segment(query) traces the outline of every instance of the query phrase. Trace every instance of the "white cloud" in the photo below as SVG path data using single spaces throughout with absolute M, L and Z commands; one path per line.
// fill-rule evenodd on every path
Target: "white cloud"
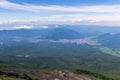
M 67 6 L 51 5 L 45 6 L 29 4 L 19 4 L 11 2 L 7 0 L 0 0 L 0 7 L 3 8 L 18 10 L 28 11 L 32 11 L 34 12 L 35 10 L 35 13 L 39 13 L 39 15 L 34 15 L 28 13 L 27 15 L 31 15 L 33 15 L 32 16 L 31 18 L 28 18 L 20 19 L 16 17 L 16 19 L 6 20 L 7 19 L 1 20 L 0 18 L 0 24 L 40 24 L 44 25 L 51 24 L 71 24 L 88 25 L 106 25 L 111 26 L 115 25 L 116 26 L 120 26 L 120 5 L 102 5 L 86 6 Z M 47 11 L 48 13 L 49 14 L 51 12 L 57 12 L 60 14 L 58 15 L 54 13 L 49 15 L 48 15 L 42 16 L 40 16 L 41 14 L 42 13 L 38 11 L 42 11 L 44 15 L 45 12 L 43 11 Z M 31 28 L 31 26 L 22 25 L 18 27 L 15 28 Z M 42 28 L 49 28 L 46 26 L 39 26 Z M 67 14 L 63 14 L 66 13 L 67 11 Z M 37 16 L 38 17 L 33 17 L 35 16 Z
M 95 14 L 88 15 L 90 14 L 68 14 L 70 15 L 66 14 L 68 15 L 55 15 L 43 17 L 39 17 L 38 19 L 34 20 L 33 19 L 29 20 L 21 20 L 17 19 L 19 20 L 15 20 L 5 21 L 7 20 L 3 21 L 0 21 L 0 24 L 34 24 L 32 25 L 37 24 L 45 25 L 52 24 L 73 24 L 77 25 L 75 24 L 79 25 L 77 24 L 82 25 L 106 25 L 111 26 L 115 25 L 116 26 L 120 26 L 120 15 L 118 14 L 106 14 L 108 15 L 104 14 L 99 14 L 93 15 Z M 31 27 L 23 25 L 18 27 L 16 28 L 31 28 Z M 48 26 L 38 26 L 41 28 L 48 28 Z
M 32 27 L 33 26 L 21 25 L 13 28 L 14 29 L 31 29 Z
M 46 29 L 50 27 L 46 26 L 41 26 L 38 28 L 43 28 Z
M 28 3 L 23 4 L 19 4 L 10 2 L 6 0 L 0 0 L 0 7 L 4 8 L 13 9 L 21 10 L 34 11 L 38 11 L 42 10 L 49 11 L 58 11 L 73 12 L 120 12 L 120 5 L 101 5 L 87 6 L 73 6 L 75 7 L 71 6 L 61 6 L 55 5 L 43 6 L 39 5 L 27 4 Z
M 120 15 L 118 14 L 95 14 L 97 15 L 91 14 L 92 15 L 88 14 L 69 14 L 65 15 L 64 14 L 60 15 L 54 15 L 43 17 L 38 17 L 35 21 L 34 19 L 26 20 L 18 20 L 20 19 L 16 20 L 12 20 L 6 21 L 7 20 L 3 21 L 1 19 L 0 24 L 34 24 L 32 25 L 37 24 L 45 25 L 50 24 L 73 24 L 77 25 L 75 24 L 79 25 L 77 24 L 86 25 L 109 25 L 114 26 L 112 25 L 119 26 L 120 26 Z M 25 28 L 23 27 L 27 28 L 31 28 L 30 27 L 22 25 L 23 26 L 16 27 L 19 28 Z M 48 28 L 48 26 L 38 26 L 41 28 Z

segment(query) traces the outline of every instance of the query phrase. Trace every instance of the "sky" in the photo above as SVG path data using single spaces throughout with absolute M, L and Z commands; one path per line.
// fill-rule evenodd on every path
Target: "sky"
M 80 25 L 90 25 L 109 26 L 120 26 L 120 0 L 0 0 L 0 29 L 4 29 L 21 28 L 30 28 L 35 27 L 32 25 L 37 24 L 44 25 L 55 24 Z M 46 28 L 45 26 L 41 26 L 41 27 Z M 29 23 L 29 27 L 28 25 Z M 13 25 L 15 26 L 12 26 Z

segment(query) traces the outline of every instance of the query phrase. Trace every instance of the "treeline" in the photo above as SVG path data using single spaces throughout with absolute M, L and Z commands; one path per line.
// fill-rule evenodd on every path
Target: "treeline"
M 97 73 L 85 70 L 81 69 L 74 69 L 74 72 L 78 74 L 84 74 L 90 76 L 92 76 L 99 79 L 106 80 L 119 80 L 117 79 L 110 78 L 106 76 L 99 73 Z

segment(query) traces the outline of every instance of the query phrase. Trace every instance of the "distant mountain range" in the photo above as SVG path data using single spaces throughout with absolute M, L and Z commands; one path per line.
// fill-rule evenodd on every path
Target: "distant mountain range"
M 120 47 L 119 42 L 120 44 L 120 34 L 113 34 L 108 33 L 101 35 L 97 37 L 96 38 L 97 41 L 103 45 L 107 47 L 112 47 L 119 48 Z
M 1 35 L 0 39 L 3 39 L 8 38 L 8 39 L 17 37 L 26 38 L 32 38 L 47 39 L 57 40 L 62 39 L 77 39 L 85 37 L 81 34 L 73 30 L 65 28 L 55 28 L 53 29 L 45 29 L 33 30 L 35 29 L 31 30 L 33 29 L 29 30 L 25 29 L 15 30 L 6 30 L 0 31 L 0 35 Z
M 119 47 L 118 43 L 120 42 L 120 34 L 116 34 L 97 32 L 96 31 L 90 32 L 83 32 L 84 30 L 82 29 L 78 31 L 71 28 L 61 27 L 62 28 L 57 27 L 59 28 L 55 28 L 39 29 L 27 29 L 11 30 L 1 30 L 0 33 L 0 39 L 1 43 L 0 44 L 2 44 L 2 42 L 7 43 L 7 42 L 9 43 L 14 41 L 27 40 L 33 40 L 31 41 L 35 42 L 39 40 L 56 40 L 51 42 L 69 43 L 83 43 L 92 44 L 96 44 L 96 42 L 100 43 L 102 45 L 106 46 L 110 46 Z M 81 34 L 80 32 L 81 30 Z M 59 41 L 56 41 L 57 40 Z

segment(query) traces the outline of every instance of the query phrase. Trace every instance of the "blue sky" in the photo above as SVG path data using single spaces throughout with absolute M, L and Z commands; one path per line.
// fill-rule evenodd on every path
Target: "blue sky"
M 29 26 L 25 26 L 28 24 L 38 24 L 42 25 L 55 24 L 63 24 L 80 25 L 91 25 L 108 26 L 120 26 L 120 0 L 0 0 L 0 28 L 4 29 L 6 27 L 1 27 L 1 26 L 10 24 L 17 25 L 17 27 L 19 27 L 18 24 L 23 27 L 25 27 L 29 28 L 29 27 Z M 11 28 L 16 28 L 16 26 L 12 27 L 8 27 Z M 30 27 L 34 27 L 35 26 L 30 26 Z
M 23 3 L 27 3 L 41 5 L 70 5 L 74 6 L 79 5 L 77 6 L 84 5 L 95 5 L 108 4 L 119 4 L 120 2 L 120 0 L 9 0 L 9 1 L 21 4 Z

